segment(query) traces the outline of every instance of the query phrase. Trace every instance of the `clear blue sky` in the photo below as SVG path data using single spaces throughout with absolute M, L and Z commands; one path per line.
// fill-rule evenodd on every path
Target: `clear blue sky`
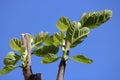
M 0 52 L 0 71 L 4 65 L 2 61 L 5 56 L 6 56 L 7 52 L 12 51 L 9 46 L 9 40 L 12 38 L 16 37 L 21 38 L 21 34 L 26 32 L 32 34 L 36 35 L 38 32 L 43 31 L 47 31 L 51 34 L 54 32 L 58 32 L 57 28 L 56 27 L 56 23 L 60 16 L 64 16 L 69 17 L 72 21 L 77 20 L 78 22 L 81 16 L 83 12 L 98 11 L 106 9 L 109 9 L 113 11 L 113 15 L 111 19 L 106 23 L 100 26 L 99 28 L 93 30 L 92 29 L 90 34 L 85 40 L 82 44 L 71 50 L 70 55 L 71 56 L 75 55 L 76 54 L 81 53 L 93 59 L 94 60 L 93 64 L 88 65 L 84 64 L 77 63 L 73 61 L 68 61 L 66 69 L 65 76 L 64 80 L 120 80 L 120 35 L 119 37 L 120 31 L 120 26 L 119 28 L 120 20 L 120 1 L 118 0 L 0 0 Z M 32 55 L 32 64 L 33 72 L 36 73 L 42 72 L 43 76 L 43 80 L 56 80 L 56 78 L 58 67 L 59 61 L 56 62 L 48 65 L 44 65 L 40 63 L 41 58 L 36 57 Z M 23 80 L 22 69 L 15 69 L 15 70 L 11 72 L 12 73 L 6 75 L 0 76 L 0 80 Z M 57 54 L 61 55 L 61 51 Z

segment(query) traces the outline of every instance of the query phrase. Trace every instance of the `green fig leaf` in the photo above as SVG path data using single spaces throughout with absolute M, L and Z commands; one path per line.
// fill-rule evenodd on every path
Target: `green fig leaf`
M 80 63 L 89 64 L 90 64 L 94 61 L 91 59 L 90 59 L 83 55 L 79 54 L 75 55 L 77 56 L 74 56 L 71 58 L 70 59 Z
M 49 37 L 49 33 L 47 32 L 46 31 L 43 35 L 43 41 L 47 39 Z
M 15 38 L 13 39 L 11 39 L 10 42 L 10 46 L 12 49 L 20 52 L 21 50 L 22 43 L 19 39 Z
M 0 75 L 4 75 L 7 74 L 16 68 L 19 68 L 16 66 L 12 65 L 8 65 L 4 67 L 3 68 L 0 72 Z
M 45 46 L 37 48 L 34 50 L 33 49 L 33 54 L 37 56 L 43 57 L 48 54 L 51 53 L 56 54 L 58 52 L 59 48 L 60 47 L 52 46 L 54 45 L 50 46 Z
M 51 36 L 47 37 L 45 41 L 44 39 L 44 43 L 46 46 L 50 46 L 53 45 L 57 47 L 61 45 L 63 42 L 64 38 L 64 34 L 62 32 L 60 33 L 55 33 Z
M 17 54 L 13 52 L 9 52 L 5 58 L 4 59 L 4 64 L 7 65 L 13 65 L 17 63 L 20 58 L 21 57 Z
M 44 44 L 47 46 L 55 45 L 54 44 L 53 36 L 50 36 L 48 37 L 44 40 Z
M 39 47 L 43 42 L 43 41 L 47 39 L 48 36 L 49 38 L 49 34 L 50 33 L 46 32 L 44 34 L 41 32 L 40 31 L 36 37 L 33 42 L 35 43 L 32 43 L 32 48 Z
M 67 30 L 70 25 L 70 20 L 67 18 L 62 16 L 61 18 L 60 16 L 60 18 L 56 25 L 59 30 L 62 31 L 67 31 Z
M 34 35 L 30 35 L 30 42 L 33 43 L 35 39 Z
M 88 36 L 89 32 L 90 32 L 89 28 L 85 27 L 81 28 L 78 24 L 77 22 L 73 22 L 72 24 L 68 29 L 66 34 L 66 38 L 69 40 L 71 45 L 69 46 L 72 48 L 76 46 L 81 43 L 82 43 L 83 39 Z
M 82 27 L 87 27 L 91 29 L 92 29 L 96 28 L 110 19 L 112 15 L 112 11 L 110 10 L 102 10 L 104 11 L 96 12 L 84 13 L 81 18 L 80 22 Z
M 42 64 L 48 64 L 56 61 L 60 58 L 53 54 L 49 54 L 44 57 L 43 58 L 41 61 Z
M 43 38 L 43 33 L 41 32 L 40 31 L 36 37 L 34 42 L 35 46 L 40 46 L 42 44 Z

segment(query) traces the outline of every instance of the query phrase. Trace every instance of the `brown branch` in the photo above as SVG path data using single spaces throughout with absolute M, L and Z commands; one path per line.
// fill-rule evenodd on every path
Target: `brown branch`
M 29 80 L 30 76 L 32 75 L 31 62 L 31 51 L 30 46 L 31 48 L 30 41 L 30 35 L 28 34 L 22 34 L 22 44 L 25 48 L 25 50 L 26 54 L 25 52 L 26 56 L 27 58 L 28 56 L 29 60 L 26 65 L 27 66 L 23 67 L 23 72 L 24 78 L 25 80 Z
M 61 61 L 59 65 L 59 68 L 57 76 L 57 80 L 63 80 L 65 71 L 66 65 L 66 61 L 62 60 Z
M 67 61 L 66 59 L 68 59 L 68 55 L 69 55 L 70 43 L 68 40 L 65 41 L 65 46 L 63 47 L 66 52 L 65 54 L 63 53 L 63 56 L 64 58 L 62 58 L 61 62 L 60 62 L 60 64 L 59 64 L 59 70 L 58 70 L 57 79 L 56 80 L 63 80 L 64 77 L 64 74 L 65 74 L 65 69 L 66 69 L 66 61 Z M 66 58 L 66 59 L 63 59 Z
M 41 80 L 41 74 L 40 73 L 36 74 L 34 74 L 32 73 L 31 64 L 31 48 L 30 35 L 26 33 L 27 34 L 22 34 L 22 44 L 25 48 L 25 50 L 26 54 L 25 52 L 26 56 L 24 57 L 28 57 L 29 60 L 28 61 L 25 67 L 23 67 L 23 71 L 24 79 L 27 80 Z

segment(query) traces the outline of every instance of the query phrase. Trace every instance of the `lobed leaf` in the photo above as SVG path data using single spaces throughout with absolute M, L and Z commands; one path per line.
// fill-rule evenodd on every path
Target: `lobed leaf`
M 60 58 L 53 54 L 49 54 L 45 56 L 41 61 L 41 63 L 46 64 L 48 64 L 56 61 Z
M 36 48 L 33 52 L 34 55 L 43 57 L 48 54 L 51 53 L 56 54 L 58 52 L 59 48 L 54 46 L 42 46 L 44 47 Z
M 47 32 L 46 31 L 43 35 L 43 41 L 48 38 L 46 37 L 49 37 L 49 33 Z
M 53 38 L 53 45 L 56 46 L 56 47 L 60 45 L 60 37 L 58 33 L 54 33 Z
M 46 46 L 50 46 L 53 45 L 57 47 L 61 45 L 64 39 L 64 35 L 61 31 L 61 33 L 55 33 L 51 36 L 47 37 L 45 41 L 44 39 L 44 43 Z
M 66 34 L 66 38 L 70 41 L 71 45 L 69 46 L 72 48 L 81 43 L 82 43 L 83 39 L 88 36 L 89 32 L 89 28 L 85 27 L 81 28 L 78 24 L 77 22 L 73 22 L 72 24 L 68 29 Z
M 12 39 L 10 41 L 10 46 L 13 50 L 20 51 L 21 51 L 22 42 L 18 39 L 16 38 Z
M 79 39 L 77 40 L 73 43 L 70 45 L 70 49 L 71 48 L 77 47 L 76 46 L 84 41 L 83 39 Z
M 63 43 L 65 36 L 63 32 L 60 32 L 59 35 L 61 44 L 63 44 Z
M 75 60 L 74 61 L 86 64 L 90 64 L 94 61 L 93 60 L 88 58 L 83 55 L 79 54 L 75 55 L 77 56 L 73 56 L 73 57 L 69 59 Z
M 34 43 L 32 44 L 32 48 L 39 47 L 43 42 L 43 41 L 47 39 L 48 36 L 49 38 L 49 36 L 48 32 L 45 32 L 44 34 L 41 32 L 40 31 L 34 40 Z
M 3 68 L 0 72 L 0 76 L 1 75 L 7 74 L 16 68 L 19 68 L 16 66 L 12 65 L 8 65 L 4 67 Z
M 34 41 L 34 45 L 36 46 L 40 46 L 38 45 L 42 44 L 43 38 L 43 33 L 41 32 L 39 32 Z
M 13 52 L 9 52 L 5 58 L 4 59 L 4 64 L 7 65 L 13 65 L 17 63 L 20 58 L 21 57 L 17 54 Z
M 67 31 L 67 30 L 70 25 L 70 20 L 67 18 L 62 16 L 61 18 L 60 16 L 60 18 L 56 25 L 59 30 L 62 31 Z
M 50 36 L 45 39 L 47 40 L 44 40 L 44 44 L 47 46 L 55 45 L 54 44 L 53 36 Z
M 110 19 L 112 15 L 112 11 L 110 10 L 102 10 L 104 11 L 96 12 L 84 13 L 81 18 L 80 22 L 82 27 L 87 27 L 91 29 L 92 29 L 96 28 Z

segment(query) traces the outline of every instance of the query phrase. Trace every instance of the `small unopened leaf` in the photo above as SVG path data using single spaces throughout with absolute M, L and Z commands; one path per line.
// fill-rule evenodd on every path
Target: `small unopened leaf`
M 8 65 L 4 67 L 3 68 L 0 72 L 0 75 L 3 75 L 8 73 L 12 71 L 14 69 L 19 67 L 12 65 Z
M 64 17 L 60 17 L 60 18 L 56 25 L 59 30 L 62 31 L 67 31 L 68 27 L 70 26 L 70 22 L 68 18 Z
M 46 64 L 48 64 L 56 61 L 60 58 L 53 54 L 49 54 L 47 55 L 42 59 L 41 63 Z
M 74 60 L 74 61 L 86 64 L 90 64 L 94 61 L 91 59 L 90 59 L 83 55 L 79 54 L 75 56 L 74 56 L 71 58 L 70 59 Z
M 110 10 L 102 10 L 104 11 L 96 12 L 84 13 L 81 18 L 80 22 L 82 27 L 87 27 L 91 29 L 93 29 L 99 26 L 104 23 L 110 19 L 112 15 L 112 11 Z
M 4 64 L 7 65 L 13 65 L 17 63 L 17 62 L 20 58 L 21 57 L 17 54 L 13 52 L 9 52 L 5 58 L 4 59 Z
M 18 39 L 16 38 L 12 39 L 10 41 L 10 46 L 13 50 L 20 51 L 21 51 L 22 42 Z
M 35 38 L 34 39 L 34 35 L 30 35 L 30 42 L 33 43 Z

